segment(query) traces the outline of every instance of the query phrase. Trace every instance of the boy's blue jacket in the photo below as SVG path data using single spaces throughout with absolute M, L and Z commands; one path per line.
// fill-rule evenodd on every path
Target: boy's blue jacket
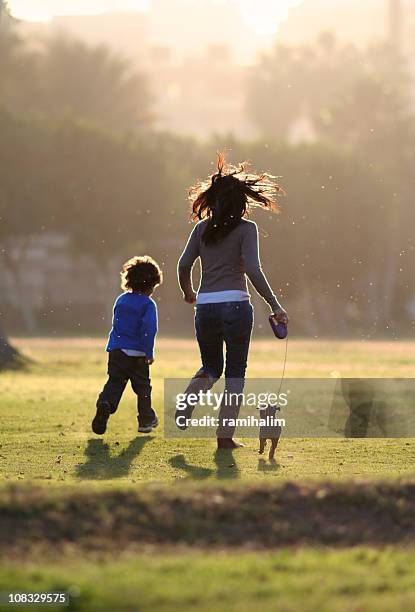
M 139 293 L 126 292 L 122 294 L 116 299 L 113 310 L 112 328 L 109 335 L 106 351 L 110 351 L 116 349 L 127 349 L 141 351 L 145 353 L 148 358 L 153 358 L 154 342 L 158 327 L 157 322 L 157 307 L 155 302 L 147 296 Z

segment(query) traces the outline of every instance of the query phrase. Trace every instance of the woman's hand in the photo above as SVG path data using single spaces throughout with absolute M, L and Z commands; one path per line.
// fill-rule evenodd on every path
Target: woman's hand
M 289 320 L 289 318 L 287 312 L 282 308 L 280 308 L 274 312 L 273 315 L 276 319 L 278 323 L 281 323 L 288 324 Z
M 196 294 L 194 291 L 189 291 L 191 292 L 185 293 L 184 292 L 183 297 L 186 303 L 193 304 L 196 302 L 197 295 Z

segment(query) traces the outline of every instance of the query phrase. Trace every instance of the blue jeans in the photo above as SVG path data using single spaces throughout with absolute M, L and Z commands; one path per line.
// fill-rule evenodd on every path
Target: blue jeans
M 253 308 L 249 301 L 229 302 L 197 305 L 196 310 L 195 323 L 196 337 L 199 345 L 202 363 L 202 368 L 196 374 L 193 380 L 192 391 L 196 391 L 196 387 L 205 390 L 211 387 L 221 376 L 225 365 L 225 388 L 228 393 L 243 393 L 244 383 L 251 335 L 253 324 Z M 228 438 L 233 436 L 235 428 L 227 424 L 226 420 L 238 418 L 240 404 L 240 400 L 234 402 L 231 406 L 222 404 L 219 415 L 219 425 L 216 433 L 218 438 Z M 223 352 L 224 344 L 226 348 L 226 358 L 225 363 Z M 196 382 L 200 380 L 200 386 Z

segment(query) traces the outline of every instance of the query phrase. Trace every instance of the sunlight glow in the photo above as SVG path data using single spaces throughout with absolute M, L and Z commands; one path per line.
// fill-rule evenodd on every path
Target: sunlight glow
M 45 22 L 50 20 L 56 15 L 91 15 L 113 11 L 147 11 L 151 5 L 151 0 L 9 0 L 9 4 L 12 14 L 17 18 L 29 21 Z M 245 24 L 254 34 L 266 36 L 274 35 L 277 31 L 280 24 L 288 18 L 289 10 L 304 0 L 230 0 L 241 14 Z M 186 0 L 193 3 L 204 2 L 215 6 L 213 10 L 217 10 L 217 5 L 229 0 Z M 175 0 L 170 0 L 173 4 Z
M 8 4 L 14 17 L 24 20 L 35 22 L 45 22 L 49 21 L 56 15 L 93 15 L 107 12 L 126 11 L 136 11 L 140 12 L 145 11 L 149 8 L 150 0 L 9 0 Z
M 20 2 L 15 2 L 9 4 L 11 11 L 12 15 L 16 18 L 32 22 L 48 22 L 53 18 L 53 14 L 45 7 L 39 6 L 30 6 L 30 3 Z
M 247 27 L 257 34 L 267 36 L 275 34 L 278 30 L 281 23 L 285 21 L 288 17 L 290 9 L 296 5 L 300 4 L 303 0 L 237 0 L 237 3 L 240 5 L 244 22 Z

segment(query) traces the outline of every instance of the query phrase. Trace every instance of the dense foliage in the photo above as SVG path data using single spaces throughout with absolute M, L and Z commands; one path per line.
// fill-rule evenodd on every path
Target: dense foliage
M 357 337 L 408 332 L 413 324 L 415 304 L 410 283 L 414 268 L 412 185 L 415 164 L 413 118 L 407 96 L 408 79 L 399 61 L 385 49 L 378 53 L 338 48 L 332 39 L 323 37 L 312 55 L 305 49 L 276 48 L 274 52 L 262 58 L 252 74 L 247 100 L 265 136 L 254 142 L 241 142 L 230 136 L 203 143 L 151 130 L 151 99 L 145 78 L 134 74 L 126 64 L 103 49 L 92 49 L 67 39 L 52 39 L 37 53 L 29 52 L 11 25 L 2 26 L 0 42 L 0 224 L 1 270 L 8 275 L 12 296 L 2 297 L 2 320 L 8 312 L 12 323 L 24 322 L 26 331 L 35 332 L 42 326 L 74 330 L 81 319 L 88 329 L 101 329 L 117 287 L 117 271 L 124 258 L 149 252 L 164 266 L 165 283 L 159 292 L 162 333 L 191 330 L 191 313 L 183 308 L 175 277 L 176 262 L 189 230 L 186 191 L 190 184 L 211 172 L 217 148 L 229 147 L 232 162 L 251 159 L 256 169 L 278 174 L 287 193 L 281 216 L 256 213 L 262 236 L 263 267 L 291 314 L 293 329 L 302 335 L 339 334 Z M 73 327 L 63 303 L 53 304 L 54 317 L 40 316 L 47 306 L 32 306 L 26 288 L 25 265 L 28 247 L 48 235 L 65 236 L 65 256 L 80 268 L 66 279 L 72 286 L 71 309 L 78 303 Z M 289 144 L 289 128 L 306 107 L 318 139 L 310 143 Z M 85 309 L 79 281 L 84 276 L 101 297 Z M 258 309 L 257 326 L 263 325 L 266 310 Z M 388 71 L 394 70 L 394 78 L 388 81 Z

